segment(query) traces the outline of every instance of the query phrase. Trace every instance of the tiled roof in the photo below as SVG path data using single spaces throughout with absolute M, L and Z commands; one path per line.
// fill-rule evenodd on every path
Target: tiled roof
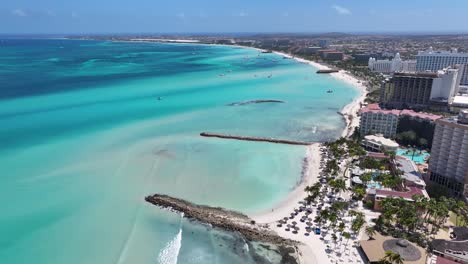
M 420 188 L 414 187 L 408 187 L 409 191 L 403 192 L 395 191 L 383 190 L 379 190 L 381 189 L 376 190 L 376 195 L 384 196 L 389 197 L 400 197 L 406 199 L 412 199 L 412 196 L 415 195 L 420 195 L 425 196 L 424 192 Z
M 361 109 L 360 112 L 363 113 L 373 113 L 392 114 L 397 116 L 404 115 L 405 115 L 417 118 L 426 119 L 433 121 L 434 121 L 443 117 L 441 116 L 428 113 L 420 112 L 416 112 L 412 110 L 407 109 L 401 110 L 392 109 L 392 110 L 381 109 L 379 105 L 377 104 L 369 104 L 368 106 Z

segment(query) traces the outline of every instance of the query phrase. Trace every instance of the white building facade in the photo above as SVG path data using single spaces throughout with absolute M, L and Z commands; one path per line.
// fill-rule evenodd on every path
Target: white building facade
M 456 49 L 451 50 L 453 51 L 433 52 L 432 46 L 428 51 L 420 52 L 418 53 L 416 63 L 416 71 L 437 71 L 445 68 L 451 66 L 457 65 L 462 65 L 464 66 L 461 70 L 460 84 L 464 85 L 468 85 L 468 53 L 458 53 Z
M 458 119 L 440 119 L 436 121 L 436 125 L 429 164 L 429 181 L 446 187 L 456 195 L 461 196 L 468 196 L 468 110 L 462 110 L 459 115 Z
M 416 61 L 403 61 L 401 58 L 399 53 L 396 53 L 396 54 L 393 60 L 377 60 L 374 58 L 369 58 L 368 67 L 371 71 L 376 72 L 383 73 L 406 72 L 412 72 L 416 71 Z

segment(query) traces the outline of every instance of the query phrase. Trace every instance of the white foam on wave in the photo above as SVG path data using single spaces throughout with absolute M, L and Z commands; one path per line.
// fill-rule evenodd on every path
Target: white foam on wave
M 179 231 L 175 237 L 170 241 L 168 243 L 165 247 L 160 253 L 158 257 L 158 263 L 163 264 L 177 264 L 178 258 L 180 251 L 182 243 L 182 226 L 183 212 L 181 215 L 181 220 L 179 228 Z

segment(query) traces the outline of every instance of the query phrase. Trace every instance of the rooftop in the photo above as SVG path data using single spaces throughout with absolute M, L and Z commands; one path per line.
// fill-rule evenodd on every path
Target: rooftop
M 468 96 L 455 96 L 453 100 L 452 104 L 467 105 L 468 105 Z
M 373 237 L 373 240 L 364 240 L 360 241 L 360 245 L 362 250 L 369 260 L 371 262 L 377 262 L 382 259 L 385 255 L 385 250 L 390 250 L 399 253 L 404 259 L 403 263 L 408 264 L 424 264 L 425 262 L 426 254 L 424 250 L 415 244 L 404 240 L 399 243 L 400 239 L 396 239 L 376 233 Z
M 423 190 L 419 188 L 415 187 L 407 187 L 408 191 L 403 192 L 390 190 L 376 190 L 376 196 L 387 197 L 400 197 L 407 200 L 412 200 L 413 195 L 419 195 L 423 196 L 428 197 L 427 193 Z
M 397 147 L 400 145 L 394 141 L 390 139 L 388 139 L 380 135 L 367 135 L 366 137 L 365 135 L 365 140 L 377 143 L 382 144 L 389 147 Z
M 443 116 L 422 112 L 416 112 L 412 110 L 407 109 L 401 110 L 392 109 L 392 110 L 381 109 L 379 105 L 377 104 L 370 104 L 366 107 L 361 109 L 361 113 L 366 113 L 370 112 L 373 113 L 392 114 L 398 116 L 403 115 L 434 121 L 441 118 Z M 467 100 L 468 102 L 468 96 L 467 98 L 466 96 Z
M 415 163 L 409 159 L 405 157 L 400 156 L 396 156 L 396 161 L 398 168 L 404 172 L 403 176 L 406 180 L 411 181 L 419 185 L 421 185 L 426 186 L 425 182 L 421 179 L 421 175 L 418 170 Z

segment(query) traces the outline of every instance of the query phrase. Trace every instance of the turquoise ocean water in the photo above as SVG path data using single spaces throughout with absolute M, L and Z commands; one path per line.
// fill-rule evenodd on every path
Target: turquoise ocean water
M 274 54 L 259 54 L 256 50 L 231 47 L 197 45 L 55 40 L 2 39 L 0 45 L 0 197 L 2 203 L 0 218 L 0 263 L 9 263 L 250 263 L 254 262 L 235 236 L 186 221 L 176 214 L 160 210 L 143 202 L 145 196 L 154 193 L 165 193 L 199 203 L 225 207 L 248 213 L 269 208 L 283 199 L 300 180 L 301 162 L 305 154 L 305 147 L 234 141 L 200 137 L 199 133 L 203 131 L 321 141 L 338 137 L 345 126 L 337 112 L 359 94 L 355 89 L 326 75 L 317 75 L 314 68 Z M 256 99 L 270 99 L 285 100 L 283 104 L 255 104 L 239 106 L 226 106 L 230 103 Z

